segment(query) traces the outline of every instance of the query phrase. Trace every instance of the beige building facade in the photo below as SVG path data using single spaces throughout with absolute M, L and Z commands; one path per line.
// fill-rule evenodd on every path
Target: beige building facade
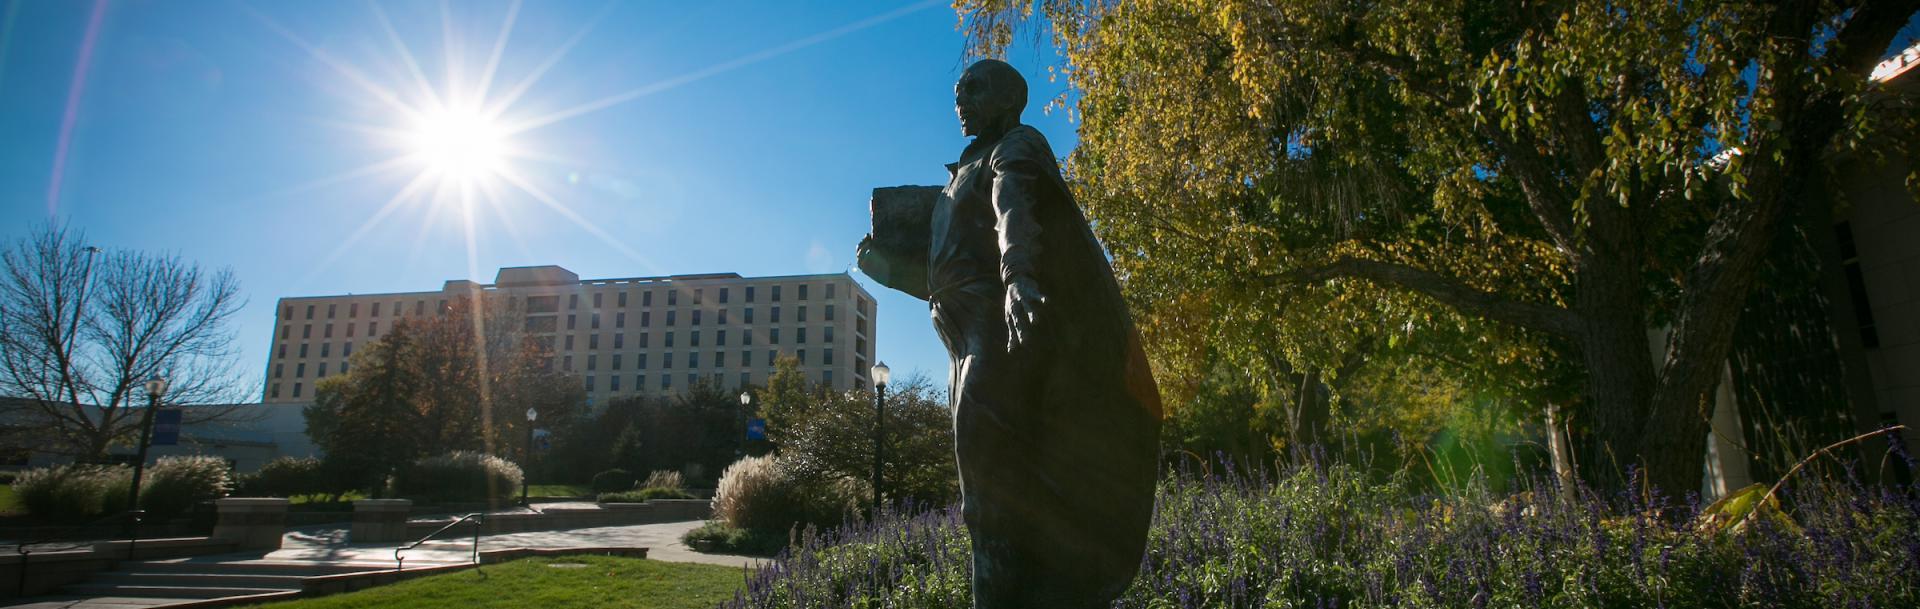
M 401 319 L 441 314 L 454 300 L 476 294 L 491 303 L 505 301 L 527 334 L 550 348 L 555 368 L 579 376 L 593 404 L 635 395 L 670 395 L 703 380 L 727 388 L 765 384 L 778 357 L 797 357 L 808 381 L 841 390 L 867 387 L 874 353 L 875 299 L 846 273 L 758 277 L 726 273 L 581 280 L 576 274 L 558 266 L 500 268 L 492 285 L 463 280 L 448 281 L 439 291 L 283 298 L 278 302 L 264 385 L 265 403 L 310 402 L 317 380 L 349 371 L 353 348 L 379 338 Z

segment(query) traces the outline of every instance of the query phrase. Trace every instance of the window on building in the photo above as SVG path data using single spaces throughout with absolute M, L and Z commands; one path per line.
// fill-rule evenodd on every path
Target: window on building
M 341 362 L 340 371 L 339 369 L 340 374 L 347 374 L 349 369 L 350 362 L 348 361 Z
M 808 292 L 809 284 L 801 284 L 797 286 L 798 293 L 797 295 L 799 300 L 803 301 L 808 300 Z
M 333 319 L 336 317 L 337 309 L 337 304 L 328 304 L 326 319 Z
M 369 329 L 366 334 L 370 337 L 375 336 L 378 332 L 378 322 L 369 322 L 368 325 Z
M 833 370 L 822 370 L 822 384 L 828 387 L 832 387 L 833 383 Z
M 834 326 L 827 326 L 823 328 L 824 337 L 823 338 L 824 342 L 828 343 L 832 343 L 835 341 L 834 334 Z
M 591 392 L 595 390 L 595 377 L 591 375 L 583 376 L 585 391 Z
M 780 328 L 768 328 L 768 345 L 776 345 L 780 343 Z
M 770 323 L 781 323 L 781 307 L 778 305 L 773 305 L 771 309 L 769 317 Z
M 616 392 L 620 390 L 620 377 L 617 375 L 609 375 L 609 390 Z
M 796 344 L 804 344 L 807 342 L 806 337 L 806 327 L 800 327 L 795 329 L 795 339 Z
M 358 303 L 350 303 L 349 312 L 349 319 L 356 318 L 358 314 Z
M 668 331 L 664 333 L 664 346 L 671 349 L 674 345 L 674 337 L 675 333 L 672 331 Z
M 320 362 L 318 365 L 316 378 L 323 378 L 327 376 L 328 363 L 324 362 Z
M 564 336 L 564 349 L 570 351 L 575 349 L 575 335 L 569 334 Z
M 795 358 L 800 365 L 805 365 L 806 360 L 805 349 L 796 349 L 795 352 Z
M 322 342 L 320 350 L 320 357 L 324 358 L 330 356 L 330 343 L 326 343 Z
M 353 350 L 353 342 L 348 342 L 344 344 L 342 356 L 345 357 L 351 357 Z
M 290 338 L 290 325 L 283 325 L 282 330 L 279 337 L 283 340 Z
M 704 290 L 701 288 L 696 288 L 693 292 L 693 304 L 698 305 L 703 304 L 703 300 Z
M 835 298 L 836 284 L 829 283 L 825 285 L 825 299 L 831 300 Z
M 280 396 L 280 383 L 273 383 L 270 387 L 269 397 L 272 399 L 278 399 Z
M 573 355 L 568 355 L 563 357 L 562 362 L 562 371 L 573 371 Z
M 627 306 L 628 302 L 628 297 L 627 292 L 623 291 L 617 294 L 617 306 L 623 308 Z
M 835 305 L 829 304 L 825 305 L 824 316 L 826 321 L 835 321 Z
M 637 391 L 644 391 L 646 375 L 644 374 L 636 374 L 634 386 Z
M 747 303 L 751 303 L 755 302 L 755 286 L 746 286 L 744 300 Z
M 678 289 L 670 289 L 667 293 L 667 306 L 677 306 L 677 299 Z
M 309 343 L 303 343 L 300 345 L 299 356 L 300 358 L 304 358 L 308 357 L 308 351 Z
M 610 370 L 617 371 L 621 370 L 622 362 L 622 354 L 616 353 L 611 355 Z
M 371 306 L 370 316 L 375 317 L 379 317 L 381 314 L 381 307 L 382 303 L 378 302 L 373 302 Z
M 716 330 L 715 346 L 726 346 L 726 335 L 727 333 L 725 329 Z
M 592 304 L 593 308 L 598 309 L 602 307 L 603 301 L 603 293 L 595 292 L 597 293 L 592 294 Z
M 642 292 L 642 306 L 652 306 L 653 302 L 653 293 L 650 291 Z
M 754 334 L 751 328 L 742 329 L 741 337 L 742 337 L 742 346 L 751 346 L 753 343 L 753 338 Z
M 620 333 L 615 333 L 613 336 L 613 349 L 620 349 L 624 348 L 624 334 Z
M 668 352 L 663 354 L 661 368 L 665 370 L 673 368 L 673 353 Z
M 531 314 L 548 313 L 555 313 L 558 309 L 558 295 L 548 295 L 546 296 L 529 296 L 526 300 L 526 312 Z
M 328 323 L 323 326 L 323 338 L 331 338 L 333 333 L 333 323 Z
M 714 367 L 719 368 L 725 367 L 725 361 L 724 352 L 716 351 L 713 356 L 713 363 Z
M 304 362 L 296 364 L 296 378 L 304 378 L 305 374 L 306 364 Z
M 586 356 L 586 371 L 595 371 L 597 368 L 597 354 L 590 354 Z
M 642 311 L 640 315 L 640 326 L 644 328 L 650 327 L 650 311 Z
M 283 314 L 282 319 L 288 320 L 292 320 L 294 316 L 293 307 L 289 306 L 283 307 Z
M 754 323 L 754 310 L 752 307 L 748 307 L 743 310 L 743 323 L 748 324 Z
M 767 366 L 772 367 L 776 365 L 778 360 L 778 351 L 774 349 L 768 349 Z
M 723 325 L 728 323 L 728 309 L 718 309 L 716 323 Z
M 677 315 L 677 310 L 668 310 L 666 313 L 665 325 L 670 326 L 676 325 Z
M 718 291 L 718 304 L 725 304 L 729 302 L 729 288 L 725 287 L 721 287 Z
M 689 345 L 695 347 L 700 346 L 700 340 L 701 332 L 698 330 L 692 330 L 690 333 Z
M 637 346 L 640 348 L 647 348 L 649 345 L 649 332 L 640 332 Z
M 771 295 L 770 302 L 781 302 L 782 285 L 775 285 L 771 287 Z
M 579 294 L 569 294 L 569 309 L 574 310 L 578 308 L 579 302 Z
M 302 391 L 302 383 L 298 382 L 294 382 L 292 387 L 291 398 L 297 398 L 301 397 Z
M 740 352 L 740 366 L 751 366 L 750 350 L 744 350 Z
M 440 299 L 437 305 L 436 314 L 439 315 L 444 316 L 448 310 L 447 301 L 446 299 Z
M 311 324 L 303 325 L 302 339 L 310 339 L 312 326 Z
M 647 369 L 647 364 L 648 354 L 644 353 L 640 353 L 636 355 L 636 370 L 643 370 Z
M 798 305 L 796 313 L 796 321 L 801 322 L 807 322 L 807 305 Z
M 595 350 L 599 349 L 599 334 L 589 334 L 589 350 Z
M 577 316 L 574 314 L 569 314 L 567 317 L 566 329 L 570 331 L 575 330 L 577 326 Z
M 352 338 L 355 336 L 356 324 L 349 322 L 346 325 L 346 332 L 345 336 L 348 338 Z
M 287 345 L 283 343 L 279 346 L 278 350 L 277 357 L 284 359 L 286 357 L 286 353 Z
M 625 328 L 625 321 L 626 317 L 624 312 L 616 312 L 615 317 L 615 321 L 614 328 Z
M 740 375 L 739 386 L 744 387 L 751 385 L 751 372 L 741 372 Z
M 692 369 L 696 369 L 699 367 L 698 360 L 698 352 L 689 352 L 687 360 L 687 368 Z
M 696 385 L 698 383 L 699 375 L 696 373 L 692 373 L 690 372 L 687 376 L 687 383 L 689 387 Z
M 590 319 L 589 330 L 597 330 L 601 328 L 601 317 L 600 312 L 596 311 L 590 314 Z
M 314 314 L 316 309 L 316 305 L 308 305 L 306 308 L 305 319 L 310 320 L 314 319 Z
M 833 348 L 825 348 L 821 364 L 826 365 L 831 365 L 834 363 L 833 352 Z
M 667 374 L 662 374 L 660 377 L 660 390 L 671 390 L 671 376 Z
M 702 324 L 702 315 L 703 311 L 696 309 L 691 312 L 692 320 L 692 325 L 698 326 Z
M 284 364 L 276 364 L 274 370 L 274 378 L 282 378 L 284 371 Z

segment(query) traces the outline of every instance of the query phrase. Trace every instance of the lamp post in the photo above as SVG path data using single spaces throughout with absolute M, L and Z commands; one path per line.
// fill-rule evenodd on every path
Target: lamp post
M 525 412 L 527 423 L 527 437 L 525 457 L 526 466 L 523 472 L 523 479 L 521 505 L 526 506 L 530 505 L 528 499 L 530 484 L 530 477 L 533 458 L 535 429 L 534 424 L 537 419 L 537 412 L 533 407 L 529 407 Z
M 741 407 L 737 417 L 737 421 L 741 426 L 741 433 L 738 439 L 738 443 L 736 453 L 736 459 L 744 456 L 748 433 L 747 424 L 748 413 L 751 406 L 752 397 L 750 392 L 744 391 L 739 396 Z
M 886 386 L 890 380 L 890 369 L 882 362 L 878 362 L 870 370 L 876 393 L 875 406 L 876 420 L 874 432 L 874 464 L 872 480 L 873 494 L 873 507 L 876 518 L 881 505 L 884 450 L 884 403 Z
M 141 515 L 138 504 L 139 492 L 149 445 L 154 413 L 169 384 L 166 379 L 156 376 L 145 382 L 145 387 L 149 400 L 148 407 L 143 414 L 136 458 L 129 491 L 129 509 L 133 518 L 129 520 L 128 528 L 131 535 Z

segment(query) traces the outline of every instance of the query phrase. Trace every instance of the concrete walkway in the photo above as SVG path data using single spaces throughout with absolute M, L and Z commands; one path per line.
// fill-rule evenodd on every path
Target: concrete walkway
M 758 566 L 764 559 L 754 557 L 697 553 L 679 541 L 684 534 L 704 524 L 703 520 L 678 522 L 487 535 L 479 537 L 482 551 L 515 548 L 647 547 L 649 559 L 737 567 Z M 283 538 L 281 548 L 272 552 L 198 557 L 179 561 L 190 563 L 215 563 L 230 562 L 327 567 L 389 568 L 394 562 L 394 550 L 404 544 L 392 543 L 353 544 L 347 542 L 347 528 L 323 526 L 290 530 Z M 157 607 L 196 601 L 191 599 L 126 596 L 66 595 L 3 600 L 0 606 L 31 609 L 121 609 Z M 443 534 L 444 539 L 436 539 L 404 553 L 407 568 L 471 562 L 474 538 L 456 528 Z

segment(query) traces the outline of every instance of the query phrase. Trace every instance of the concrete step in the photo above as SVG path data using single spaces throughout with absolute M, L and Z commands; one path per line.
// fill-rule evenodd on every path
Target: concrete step
M 276 588 L 142 585 L 120 585 L 89 582 L 70 585 L 63 588 L 64 593 L 72 595 L 92 597 L 147 597 L 193 599 L 208 599 L 289 592 L 288 590 Z
M 199 586 L 222 587 L 270 588 L 299 590 L 306 576 L 289 574 L 234 573 L 210 570 L 206 572 L 157 572 L 119 571 L 102 573 L 95 576 L 90 583 L 121 585 Z
M 177 561 L 143 561 L 122 563 L 119 571 L 143 573 L 210 573 L 233 574 L 282 575 L 302 577 L 385 570 L 392 570 L 396 565 L 392 562 L 328 562 L 265 560 L 234 560 L 214 562 L 210 561 L 181 560 Z M 420 566 L 430 566 L 426 561 L 408 560 L 408 567 L 413 567 L 417 561 Z

